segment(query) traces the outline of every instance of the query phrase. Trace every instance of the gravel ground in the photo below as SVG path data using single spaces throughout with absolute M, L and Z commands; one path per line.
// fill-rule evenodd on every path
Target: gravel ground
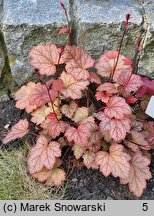
M 85 168 L 80 169 L 74 168 L 69 164 L 67 163 L 66 168 L 69 175 L 66 190 L 65 199 L 75 199 L 98 200 L 98 199 L 102 200 L 107 199 L 124 200 L 137 199 L 133 194 L 129 192 L 127 185 L 119 185 L 119 179 L 114 177 L 110 176 L 106 178 L 97 170 L 88 170 Z M 0 103 L 0 144 L 2 139 L 7 132 L 10 127 L 21 118 L 27 117 L 25 113 L 15 108 L 15 104 L 13 100 L 6 102 Z M 151 169 L 153 177 L 148 183 L 147 188 L 144 193 L 140 199 L 145 199 L 154 200 L 154 150 L 152 153 L 152 158 Z M 21 141 L 16 141 L 8 144 L 12 146 L 17 146 Z M 71 155 L 67 155 L 71 159 Z

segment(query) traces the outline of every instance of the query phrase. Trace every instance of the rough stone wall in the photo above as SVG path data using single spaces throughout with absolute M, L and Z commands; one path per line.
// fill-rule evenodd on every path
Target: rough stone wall
M 103 52 L 110 49 L 117 49 L 119 45 L 119 41 L 121 36 L 121 21 L 124 20 L 127 13 L 131 14 L 130 26 L 124 42 L 123 53 L 131 58 L 133 57 L 135 49 L 135 44 L 137 39 L 141 34 L 144 39 L 144 44 L 138 65 L 138 69 L 139 73 L 154 78 L 154 0 L 150 1 L 151 0 L 63 0 L 63 2 L 68 9 L 73 30 L 72 36 L 75 43 L 82 46 L 96 58 Z M 53 42 L 53 43 L 62 44 L 65 40 L 65 36 L 57 36 L 57 32 L 59 28 L 66 25 L 65 17 L 61 8 L 60 7 L 60 0 L 0 0 L 0 97 L 2 101 L 8 99 L 7 95 L 16 90 L 20 86 L 32 78 L 35 70 L 28 64 L 29 59 L 28 54 L 29 51 L 35 44 Z

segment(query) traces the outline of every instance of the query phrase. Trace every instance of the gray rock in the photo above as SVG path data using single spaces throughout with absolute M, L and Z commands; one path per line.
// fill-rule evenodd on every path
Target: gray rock
M 57 37 L 57 30 L 66 24 L 64 13 L 59 4 L 59 1 L 49 0 L 51 1 L 41 0 L 8 0 L 4 2 L 4 12 L 2 28 L 6 45 L 8 52 L 8 56 L 12 75 L 14 80 L 20 85 L 29 80 L 32 76 L 35 70 L 28 64 L 29 60 L 28 54 L 30 49 L 35 45 L 42 43 L 47 43 L 51 42 L 56 43 L 63 43 L 65 39 L 65 36 L 61 36 Z M 64 0 L 66 7 L 68 7 L 68 1 Z
M 77 35 L 77 43 L 82 46 L 86 48 L 86 50 L 90 51 L 93 55 L 97 57 L 103 52 L 107 50 L 114 49 L 118 49 L 122 33 L 121 28 L 121 22 L 124 20 L 127 13 L 130 13 L 132 17 L 130 21 L 131 23 L 130 27 L 124 42 L 124 54 L 128 55 L 132 58 L 134 54 L 135 48 L 135 43 L 139 35 L 140 35 L 139 26 L 142 22 L 142 16 L 133 0 L 126 0 L 122 1 L 116 0 L 104 0 L 106 1 L 98 0 L 97 1 L 91 0 L 77 0 L 74 4 L 74 12 L 76 21 Z
M 76 30 L 76 43 L 84 47 L 88 51 L 96 58 L 102 54 L 105 51 L 113 49 L 117 50 L 119 46 L 120 41 L 122 32 L 121 29 L 121 22 L 125 19 L 125 15 L 130 12 L 131 16 L 129 28 L 126 36 L 125 36 L 122 53 L 127 56 L 133 59 L 137 40 L 140 35 L 145 39 L 138 67 L 138 73 L 144 75 L 154 78 L 154 12 L 154 0 L 139 0 L 135 1 L 131 0 L 126 0 L 122 1 L 118 0 L 96 0 L 77 0 L 74 2 L 74 6 L 73 10 Z M 145 32 L 141 31 L 142 27 L 147 32 L 145 38 Z
M 147 31 L 146 35 L 145 36 L 144 44 L 143 49 L 141 55 L 141 59 L 139 65 L 139 70 L 140 74 L 147 75 L 152 78 L 154 78 L 154 0 L 152 1 L 145 1 L 150 3 L 148 4 L 143 4 L 144 16 L 144 26 Z
M 4 18 L 3 23 L 9 25 L 14 25 L 12 26 L 25 24 L 32 25 L 45 25 L 55 23 L 61 25 L 59 24 L 64 24 L 65 19 L 63 11 L 61 7 L 60 6 L 60 1 L 56 1 L 52 0 L 48 1 L 44 0 L 8 0 L 4 1 Z M 68 7 L 68 2 L 69 1 L 65 0 L 63 1 L 66 7 L 67 5 Z
M 150 0 L 146 2 L 150 2 L 148 4 L 144 5 L 143 6 L 145 10 L 145 14 L 147 18 L 147 22 L 149 29 L 149 31 L 154 31 L 154 12 L 153 14 L 154 10 L 154 0 Z

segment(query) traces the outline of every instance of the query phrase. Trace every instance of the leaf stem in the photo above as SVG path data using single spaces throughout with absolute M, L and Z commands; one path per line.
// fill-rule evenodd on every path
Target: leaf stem
M 108 81 L 112 82 L 114 74 L 118 64 L 119 58 L 121 51 L 124 38 L 126 31 L 126 29 L 124 29 L 121 40 L 120 45 L 118 50 L 118 54 L 116 59 L 116 63 L 115 64 L 112 72 L 110 76 L 110 80 Z
M 96 99 L 94 94 L 93 93 L 89 87 L 88 90 L 92 96 L 96 103 L 98 103 Z
M 62 113 L 60 109 L 60 95 L 58 90 L 58 106 L 57 106 L 59 110 L 59 111 L 62 115 Z
M 97 109 L 97 112 L 101 111 L 106 108 L 104 107 L 99 108 L 101 109 Z
M 126 16 L 126 21 L 123 22 L 123 26 L 124 28 L 122 36 L 120 43 L 120 45 L 118 51 L 118 55 L 117 56 L 115 65 L 114 65 L 112 73 L 111 72 L 110 77 L 109 81 L 112 82 L 114 75 L 116 69 L 118 64 L 120 53 L 121 55 L 121 51 L 123 43 L 124 37 L 126 33 L 128 26 L 128 22 L 130 18 L 130 16 L 128 13 Z
M 86 93 L 86 107 L 89 108 L 89 95 L 87 90 Z
M 65 17 L 66 17 L 68 32 L 68 44 L 71 45 L 72 45 L 71 38 L 71 32 L 70 25 L 69 21 L 68 14 L 67 10 L 64 4 L 65 3 L 60 2 L 60 4 L 62 8 L 64 11 Z
M 29 134 L 34 136 L 38 136 L 39 135 L 33 132 L 29 131 Z
M 63 161 L 65 157 L 70 149 L 68 147 L 67 149 L 63 155 L 62 158 Z
M 58 118 L 55 111 L 54 106 L 54 105 L 58 107 L 60 110 L 59 106 L 55 105 L 51 98 L 51 96 L 49 90 L 49 89 L 46 83 L 44 82 L 43 81 L 42 77 L 38 71 L 37 73 L 38 79 L 39 79 L 41 83 L 45 85 L 48 93 L 51 104 L 52 108 L 57 120 L 58 120 Z
M 133 61 L 133 66 L 131 67 L 133 67 L 129 77 L 126 83 L 122 89 L 120 94 L 122 95 L 124 91 L 128 85 L 130 81 L 133 74 L 135 73 L 136 69 L 137 59 L 140 52 L 141 45 L 142 39 L 143 38 L 139 37 L 137 43 L 137 47 Z
M 150 146 L 146 145 L 144 146 L 134 142 L 135 141 L 129 140 L 127 140 L 127 141 L 139 146 L 145 148 L 143 147 L 147 148 L 146 147 L 148 148 Z
M 55 114 L 57 121 L 59 121 L 56 113 L 54 107 L 53 101 L 52 101 L 49 89 L 46 83 L 43 84 L 46 86 L 46 87 L 50 100 L 52 107 L 54 115 Z

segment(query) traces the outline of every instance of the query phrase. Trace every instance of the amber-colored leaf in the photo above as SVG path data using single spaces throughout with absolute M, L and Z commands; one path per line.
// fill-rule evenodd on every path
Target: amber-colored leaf
M 104 83 L 100 85 L 97 89 L 96 95 L 95 95 L 97 100 L 101 100 L 102 102 L 107 103 L 112 95 L 116 93 L 118 93 L 118 91 L 115 85 L 116 84 L 108 83 Z
M 46 118 L 50 118 L 52 114 L 54 114 L 54 118 L 56 118 L 57 115 L 58 120 L 59 119 L 61 118 L 61 114 L 58 108 L 58 105 L 59 103 L 57 99 L 56 101 L 54 101 L 53 105 L 55 113 L 53 113 L 53 109 L 51 103 L 48 103 L 48 106 L 45 105 L 39 108 L 33 112 L 31 113 L 32 117 L 31 120 L 32 122 L 37 124 L 38 125 L 42 123 Z M 56 113 L 56 116 L 55 115 Z
M 101 141 L 100 140 L 96 143 L 88 143 L 87 148 L 88 149 L 92 152 L 96 153 L 97 152 L 101 149 Z M 90 144 L 90 145 L 89 146 L 89 144 Z
M 123 139 L 125 139 L 126 135 L 126 133 L 130 131 L 131 126 L 130 125 L 130 120 L 128 118 L 120 119 L 111 119 L 106 116 L 103 112 L 101 112 L 96 115 L 96 116 L 100 121 L 101 119 L 101 122 L 99 126 L 100 127 L 100 131 L 103 133 L 107 132 L 111 139 L 112 138 L 114 140 L 118 142 L 119 141 Z
M 110 146 L 109 153 L 105 151 L 101 151 L 96 154 L 96 163 L 100 166 L 100 170 L 103 174 L 103 175 L 107 177 L 108 176 L 112 173 L 113 176 L 116 177 L 126 178 L 129 177 L 130 168 L 130 164 L 129 162 L 131 158 L 129 155 L 124 152 L 124 147 L 121 145 L 117 144 L 113 144 Z
M 62 55 L 62 58 L 65 64 L 66 64 L 70 61 L 75 58 L 77 50 L 77 46 L 73 45 L 66 45 L 64 51 Z
M 91 135 L 86 146 L 91 152 L 98 152 L 99 148 L 100 150 L 101 144 L 101 140 L 103 136 L 99 130 L 98 131 L 98 127 L 97 124 L 94 124 L 93 127 L 90 128 Z
M 94 152 L 86 151 L 86 153 L 84 153 L 83 158 L 83 162 L 85 166 L 89 169 L 92 165 L 94 162 L 95 164 L 95 153 Z
M 52 170 L 52 174 L 51 179 L 55 186 L 59 187 L 65 179 L 66 178 L 65 173 L 62 169 L 57 168 Z
M 90 132 L 87 126 L 85 125 L 87 124 L 80 124 L 77 129 L 73 127 L 69 127 L 66 131 L 65 135 L 67 138 L 69 142 L 74 141 L 75 144 L 78 144 L 83 146 L 87 143 L 88 139 L 90 136 Z
M 38 84 L 33 83 L 35 82 L 28 82 L 27 85 L 23 85 L 15 94 L 15 100 L 17 101 L 16 103 L 16 107 L 20 109 L 25 109 L 27 113 L 29 113 L 36 109 L 38 107 L 35 105 L 31 105 L 30 100 L 32 95 L 32 91 Z
M 152 121 L 147 121 L 149 122 L 144 122 L 144 126 L 143 127 L 145 131 L 144 133 L 147 141 L 149 145 L 153 150 L 154 148 L 154 122 Z
M 106 82 L 102 84 L 97 88 L 97 91 L 108 93 L 114 93 L 114 94 L 118 93 L 118 91 L 116 85 L 111 83 Z
M 121 183 L 125 184 L 129 183 L 129 188 L 131 192 L 135 192 L 133 193 L 138 197 L 140 197 L 142 195 L 143 191 L 146 187 L 146 180 L 148 180 L 152 177 L 151 174 L 149 166 L 150 165 L 150 161 L 147 157 L 143 156 L 141 152 L 139 151 L 137 151 L 133 156 L 130 162 L 130 170 L 129 177 L 122 179 L 121 178 Z
M 37 85 L 34 89 L 33 87 L 32 94 L 30 100 L 30 104 L 33 105 L 35 105 L 37 107 L 43 106 L 44 105 L 49 102 L 50 102 L 50 97 L 53 102 L 54 100 L 55 102 L 56 97 L 58 96 L 58 92 L 55 90 L 51 89 L 50 88 L 49 93 L 47 88 L 44 84 L 41 84 Z M 49 95 L 50 93 L 50 96 Z
M 154 133 L 154 121 L 148 121 L 144 122 L 144 123 L 143 127 L 145 131 L 147 131 L 151 133 Z
M 59 143 L 54 141 L 48 142 L 48 140 L 45 136 L 41 135 L 40 135 L 37 140 L 36 144 L 37 145 L 31 148 L 28 159 L 28 164 L 29 170 L 31 174 L 37 172 L 41 171 L 43 168 L 44 167 L 48 169 L 52 169 L 54 165 L 56 158 L 61 156 L 61 152 L 60 145 Z
M 56 119 L 60 120 L 62 116 L 58 109 L 56 109 L 54 114 L 54 112 L 48 114 L 46 118 L 52 120 L 56 118 Z
M 98 75 L 94 72 L 89 72 L 90 78 L 89 76 L 89 80 L 91 83 L 95 83 L 99 85 L 100 83 L 101 85 L 101 80 Z
M 89 54 L 85 52 L 83 48 L 79 47 L 76 47 L 76 52 L 73 54 L 75 54 L 71 60 L 67 62 L 66 67 L 67 72 L 72 75 L 75 79 L 76 80 L 85 80 L 89 79 L 90 76 L 88 71 L 86 70 L 89 68 L 93 67 L 94 65 L 94 61 Z
M 61 111 L 66 117 L 71 118 L 72 118 L 74 114 L 78 107 L 78 106 L 75 101 L 70 101 L 72 102 L 68 105 L 66 105 L 66 104 L 61 107 Z
M 63 71 L 61 75 L 62 76 L 60 76 L 63 81 L 64 85 L 64 87 L 61 91 L 61 92 L 66 98 L 71 97 L 73 99 L 80 99 L 82 96 L 82 90 L 85 90 L 87 86 L 88 84 L 89 86 L 89 82 L 87 81 L 78 81 L 74 79 L 72 75 L 67 73 Z
M 60 143 L 61 147 L 67 146 L 68 144 L 68 143 L 65 137 L 61 137 L 58 139 L 58 143 Z
M 128 140 L 128 143 L 126 139 L 124 142 L 125 143 L 127 147 L 131 149 L 131 151 L 135 152 L 139 150 L 139 146 L 129 141 Z
M 140 145 L 140 147 L 143 146 L 143 148 L 146 147 L 148 147 L 148 143 L 145 139 L 145 135 L 144 132 L 140 132 L 134 131 L 132 130 L 131 132 L 132 138 L 134 142 L 135 143 Z
M 140 76 L 133 74 L 131 74 L 131 71 L 124 71 L 121 73 L 120 74 L 117 81 L 120 85 L 122 85 L 124 89 L 123 88 L 123 93 L 125 93 L 128 94 L 126 93 L 136 92 L 138 88 L 139 89 L 142 85 L 143 83 Z
M 61 91 L 62 87 L 63 89 L 64 84 L 62 80 L 60 79 L 56 79 L 58 80 L 53 80 L 52 85 L 52 89 L 57 91 Z
M 88 128 L 90 132 L 94 130 L 95 130 L 96 126 L 94 117 L 90 116 L 86 118 L 81 121 L 81 123 L 86 124 L 86 125 Z
M 154 149 L 154 134 L 150 134 L 146 136 L 146 140 L 147 140 L 149 145 L 151 149 Z
M 88 108 L 86 107 L 79 107 L 76 111 L 72 120 L 76 122 L 77 123 L 83 120 L 84 118 L 85 120 L 88 116 Z
M 112 141 L 112 137 L 111 139 L 110 132 L 108 131 L 100 131 L 102 132 L 102 136 L 105 142 L 109 143 L 113 142 Z M 105 149 L 106 150 L 109 148 Z M 106 147 L 106 143 L 105 144 Z M 104 142 L 103 141 L 103 143 L 104 143 Z
M 133 143 L 129 142 L 131 143 L 128 144 L 132 143 L 131 144 L 135 143 L 133 144 L 136 146 L 136 150 L 134 151 L 136 151 L 140 148 L 148 150 L 152 149 L 151 148 L 149 144 L 146 139 L 146 134 L 145 136 L 144 132 L 140 132 L 134 131 L 132 130 L 131 132 L 132 138 Z
M 32 122 L 37 124 L 38 125 L 42 123 L 50 112 L 51 112 L 51 107 L 48 107 L 44 105 L 45 106 L 43 106 L 39 108 L 33 112 L 31 113 L 32 117 L 31 120 Z
M 73 147 L 74 155 L 76 159 L 80 159 L 78 158 L 82 157 L 83 153 L 85 152 L 85 150 L 81 145 L 77 144 L 76 143 Z
M 42 169 L 38 172 L 32 173 L 32 176 L 38 180 L 39 182 L 43 183 L 47 184 L 45 183 L 49 184 L 46 182 L 50 181 L 51 177 L 51 170 L 44 168 Z
M 40 171 L 32 174 L 33 177 L 35 178 L 40 182 L 46 183 L 44 184 L 48 186 L 49 186 L 53 184 L 58 187 L 60 186 L 65 179 L 65 173 L 62 169 L 58 168 L 55 168 L 51 170 L 44 168 Z
M 102 55 L 101 56 L 96 65 L 97 73 L 103 77 L 109 77 L 112 73 L 115 66 L 118 54 L 118 51 L 111 50 L 106 52 Z M 116 69 L 114 73 L 114 78 L 113 76 L 114 81 L 117 81 L 118 78 L 121 73 L 121 72 L 126 71 L 132 71 L 131 60 L 121 55 L 119 57 L 118 63 Z M 128 61 L 129 63 L 129 64 L 127 63 Z
M 52 137 L 52 138 L 56 139 L 55 138 L 60 135 L 60 133 L 64 133 L 68 125 L 64 122 L 63 121 L 59 121 L 55 118 L 51 120 L 49 119 L 47 119 L 43 122 L 42 122 L 41 126 L 43 129 L 47 129 Z
M 77 49 L 77 47 L 73 45 L 74 46 L 68 45 L 64 47 L 66 48 L 65 49 L 61 57 L 64 63 L 66 64 L 73 59 L 75 59 L 75 58 L 77 54 L 76 55 Z
M 45 75 L 50 76 L 55 74 L 56 72 L 56 66 L 54 65 L 58 64 L 59 57 L 60 53 L 60 48 L 59 50 L 55 44 L 48 44 L 44 45 L 40 44 L 42 45 L 37 45 L 37 46 L 32 48 L 29 54 L 31 58 L 30 63 L 33 67 L 37 69 L 41 75 Z M 62 63 L 61 61 L 60 63 Z
M 102 138 L 102 136 L 100 132 L 101 131 L 95 130 L 91 132 L 91 135 L 88 142 L 89 145 L 94 144 L 100 143 L 99 142 Z
M 125 99 L 121 97 L 120 97 L 115 96 L 111 97 L 106 105 L 107 106 L 104 111 L 104 112 L 109 118 L 113 118 L 114 117 L 116 119 L 122 119 L 126 116 L 131 114 L 131 109 L 129 105 L 127 104 Z
M 105 103 L 107 103 L 112 95 L 112 93 L 110 93 L 98 92 L 100 91 L 96 92 L 95 96 L 98 101 L 100 100 Z
M 24 120 L 20 120 L 13 126 L 12 127 L 10 131 L 8 133 L 3 140 L 3 144 L 7 144 L 9 142 L 18 138 L 21 138 L 26 135 L 29 131 L 28 129 L 29 125 L 28 121 L 25 118 Z

